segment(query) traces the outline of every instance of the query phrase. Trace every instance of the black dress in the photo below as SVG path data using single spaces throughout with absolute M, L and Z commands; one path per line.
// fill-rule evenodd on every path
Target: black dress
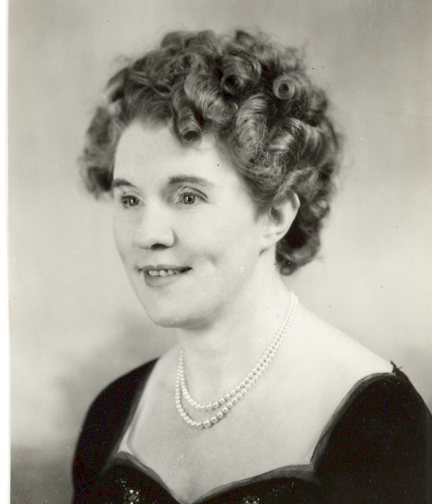
M 253 504 L 329 503 L 334 504 L 421 504 L 432 503 L 432 417 L 424 402 L 405 375 L 394 366 L 392 373 L 379 373 L 366 377 L 356 384 L 340 405 L 320 437 L 309 464 L 282 467 L 258 476 L 219 487 L 195 502 L 210 504 L 234 503 Z M 178 504 L 159 476 L 126 453 L 117 453 L 116 449 L 128 426 L 155 360 L 118 379 L 104 390 L 93 403 L 84 422 L 76 451 L 74 465 L 74 504 Z

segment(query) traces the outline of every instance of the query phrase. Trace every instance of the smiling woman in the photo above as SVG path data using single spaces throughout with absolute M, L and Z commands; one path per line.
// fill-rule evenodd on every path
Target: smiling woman
M 131 284 L 146 313 L 155 324 L 174 329 L 179 343 L 164 355 L 116 380 L 95 399 L 84 422 L 76 452 L 74 469 L 75 504 L 143 502 L 186 503 L 195 502 L 426 503 L 431 473 L 429 451 L 432 416 L 405 374 L 301 306 L 285 278 L 313 258 L 319 247 L 319 232 L 329 207 L 340 142 L 329 117 L 325 93 L 310 82 L 296 50 L 278 47 L 264 36 L 238 32 L 232 37 L 218 37 L 210 32 L 168 34 L 159 47 L 121 70 L 109 83 L 107 104 L 96 111 L 83 157 L 83 171 L 88 188 L 96 194 L 112 193 L 115 209 L 114 238 Z
M 216 149 L 212 140 L 205 138 L 197 147 L 184 149 L 167 128 L 154 130 L 136 122 L 127 128 L 120 139 L 115 159 L 113 188 L 116 207 L 114 228 L 117 246 L 132 285 L 151 320 L 159 325 L 170 327 L 194 328 L 211 325 L 216 318 L 232 316 L 250 296 L 260 292 L 271 277 L 278 276 L 274 264 L 274 254 L 269 245 L 269 237 L 282 226 L 284 233 L 294 219 L 297 208 L 295 204 L 289 204 L 276 226 L 265 213 L 258 214 L 245 182 Z

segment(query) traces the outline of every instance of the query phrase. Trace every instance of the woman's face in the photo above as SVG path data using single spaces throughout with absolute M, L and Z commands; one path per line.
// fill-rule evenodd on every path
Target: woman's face
M 263 246 L 264 217 L 259 215 L 247 191 L 245 183 L 207 137 L 197 147 L 183 147 L 167 128 L 153 129 L 137 122 L 129 126 L 121 136 L 116 154 L 113 187 L 115 206 L 114 229 L 116 244 L 135 292 L 151 320 L 160 326 L 192 328 L 202 327 L 227 310 L 235 310 L 247 297 L 247 292 L 256 286 L 257 271 Z

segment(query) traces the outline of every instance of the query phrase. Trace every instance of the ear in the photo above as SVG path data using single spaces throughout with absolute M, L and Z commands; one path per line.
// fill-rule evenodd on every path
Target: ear
M 291 192 L 283 204 L 274 205 L 265 212 L 265 223 L 263 235 L 263 249 L 269 248 L 277 243 L 289 230 L 297 214 L 300 205 L 300 201 L 296 193 Z

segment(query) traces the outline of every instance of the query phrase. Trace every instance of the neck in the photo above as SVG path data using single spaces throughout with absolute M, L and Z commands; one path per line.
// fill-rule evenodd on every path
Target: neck
M 242 380 L 255 364 L 263 352 L 273 339 L 282 322 L 290 303 L 290 292 L 285 286 L 279 274 L 275 273 L 272 279 L 267 278 L 265 283 L 261 283 L 259 289 L 251 289 L 240 299 L 221 314 L 206 327 L 194 330 L 178 330 L 179 345 L 184 354 L 185 368 L 189 387 L 195 398 L 204 400 L 224 394 L 234 384 Z

